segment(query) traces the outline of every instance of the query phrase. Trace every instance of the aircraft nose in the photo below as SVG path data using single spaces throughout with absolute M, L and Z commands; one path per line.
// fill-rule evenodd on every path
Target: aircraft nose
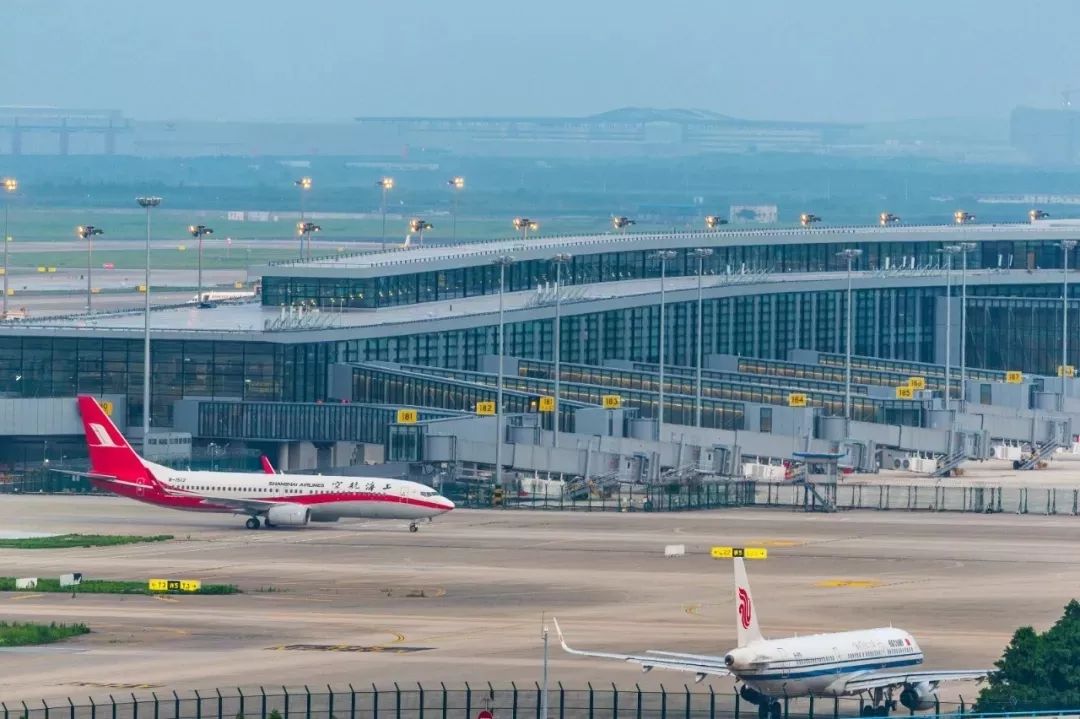
M 455 503 L 447 498 L 440 495 L 440 501 L 444 508 L 444 511 L 448 512 L 455 508 Z

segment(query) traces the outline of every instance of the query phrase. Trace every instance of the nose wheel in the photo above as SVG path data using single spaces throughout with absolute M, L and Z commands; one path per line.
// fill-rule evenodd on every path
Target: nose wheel
M 245 524 L 246 528 L 251 530 L 255 530 L 259 529 L 261 524 L 259 518 L 254 516 L 250 516 L 247 520 Z
M 418 532 L 419 528 L 417 524 L 416 523 L 412 523 L 409 525 L 409 529 L 410 533 L 414 533 Z

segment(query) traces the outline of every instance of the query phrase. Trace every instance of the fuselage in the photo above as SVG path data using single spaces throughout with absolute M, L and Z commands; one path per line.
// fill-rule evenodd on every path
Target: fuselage
M 415 520 L 433 517 L 452 510 L 455 505 L 432 488 L 416 482 L 385 478 L 197 471 L 177 470 L 142 460 L 160 486 L 123 484 L 95 479 L 97 487 L 143 502 L 179 510 L 221 513 L 238 513 L 236 507 L 213 503 L 213 499 L 248 500 L 259 502 L 301 505 L 309 509 L 312 521 L 333 521 L 340 518 L 378 518 Z
M 884 670 L 896 670 L 921 664 L 924 656 L 915 640 L 908 632 L 893 627 L 848 632 L 814 635 L 776 640 L 760 640 L 730 651 L 724 658 L 728 668 L 741 680 L 758 691 L 771 696 L 838 696 L 846 681 L 855 675 Z

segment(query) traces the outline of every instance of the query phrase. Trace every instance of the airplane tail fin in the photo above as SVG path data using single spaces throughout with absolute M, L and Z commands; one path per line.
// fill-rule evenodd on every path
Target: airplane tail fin
M 87 395 L 80 395 L 77 400 L 84 428 L 92 472 L 109 476 L 128 482 L 153 486 L 158 484 L 140 457 L 133 449 L 94 397 Z
M 264 474 L 275 475 L 276 472 L 272 464 L 269 459 L 266 455 L 261 455 L 260 458 L 261 466 Z
M 733 558 L 736 595 L 736 613 L 738 646 L 742 647 L 762 639 L 758 621 L 757 612 L 753 602 L 743 557 Z

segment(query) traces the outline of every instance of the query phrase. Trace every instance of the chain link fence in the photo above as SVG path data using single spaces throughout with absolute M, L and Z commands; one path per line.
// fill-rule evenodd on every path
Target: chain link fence
M 71 700 L 0 702 L 0 719 L 476 719 L 489 713 L 493 719 L 544 719 L 543 692 L 539 685 L 521 686 L 466 685 L 452 688 L 442 685 L 384 688 L 298 688 L 212 690 L 203 692 L 153 692 L 149 696 L 111 695 L 106 700 Z M 649 690 L 611 686 L 567 689 L 559 683 L 547 691 L 547 719 L 758 719 L 758 707 L 742 699 L 736 692 L 718 692 L 685 685 L 680 688 Z M 783 719 L 859 717 L 870 707 L 858 698 L 820 699 L 784 700 Z M 961 700 L 955 703 L 941 703 L 931 712 L 919 716 L 967 715 L 973 706 Z

